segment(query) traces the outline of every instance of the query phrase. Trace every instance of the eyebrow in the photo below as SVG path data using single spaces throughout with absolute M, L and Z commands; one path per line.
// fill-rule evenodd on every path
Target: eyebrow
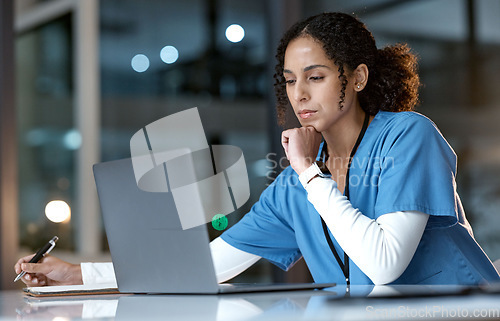
M 312 65 L 308 66 L 303 69 L 303 72 L 306 72 L 313 69 L 319 68 L 323 68 L 332 69 L 329 66 L 316 64 L 317 65 Z M 283 73 L 294 73 L 291 70 L 285 69 L 284 68 Z

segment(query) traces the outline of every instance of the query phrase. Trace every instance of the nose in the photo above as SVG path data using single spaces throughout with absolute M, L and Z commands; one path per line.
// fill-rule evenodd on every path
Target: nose
M 298 81 L 297 81 L 293 87 L 292 97 L 295 102 L 301 102 L 308 101 L 310 97 L 307 89 L 306 85 Z

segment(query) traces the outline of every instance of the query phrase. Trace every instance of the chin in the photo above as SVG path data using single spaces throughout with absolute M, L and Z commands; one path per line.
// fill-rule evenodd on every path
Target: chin
M 317 129 L 317 124 L 314 123 L 316 122 L 308 121 L 300 121 L 299 119 L 299 123 L 300 123 L 302 127 L 313 127 L 316 131 Z
M 312 127 L 318 132 L 320 132 L 325 129 L 323 127 L 320 122 L 314 121 L 298 121 L 301 123 L 302 127 Z

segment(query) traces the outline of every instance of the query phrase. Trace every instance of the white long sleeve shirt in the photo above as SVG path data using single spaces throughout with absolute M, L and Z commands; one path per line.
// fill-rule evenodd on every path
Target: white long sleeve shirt
M 405 270 L 413 257 L 425 229 L 429 215 L 418 211 L 393 212 L 382 215 L 376 220 L 371 219 L 364 215 L 357 209 L 353 207 L 351 203 L 338 189 L 336 181 L 326 178 L 315 178 L 310 183 L 305 185 L 309 200 L 321 216 L 339 244 L 357 266 L 377 285 L 390 283 L 398 278 Z

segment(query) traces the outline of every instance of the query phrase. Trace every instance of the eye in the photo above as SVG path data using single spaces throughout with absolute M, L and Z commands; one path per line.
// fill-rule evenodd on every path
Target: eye
M 288 79 L 290 80 L 286 80 L 285 83 L 288 85 L 295 83 L 295 80 L 293 79 Z
M 314 81 L 318 81 L 324 79 L 324 77 L 322 76 L 313 76 L 309 78 L 310 80 Z

